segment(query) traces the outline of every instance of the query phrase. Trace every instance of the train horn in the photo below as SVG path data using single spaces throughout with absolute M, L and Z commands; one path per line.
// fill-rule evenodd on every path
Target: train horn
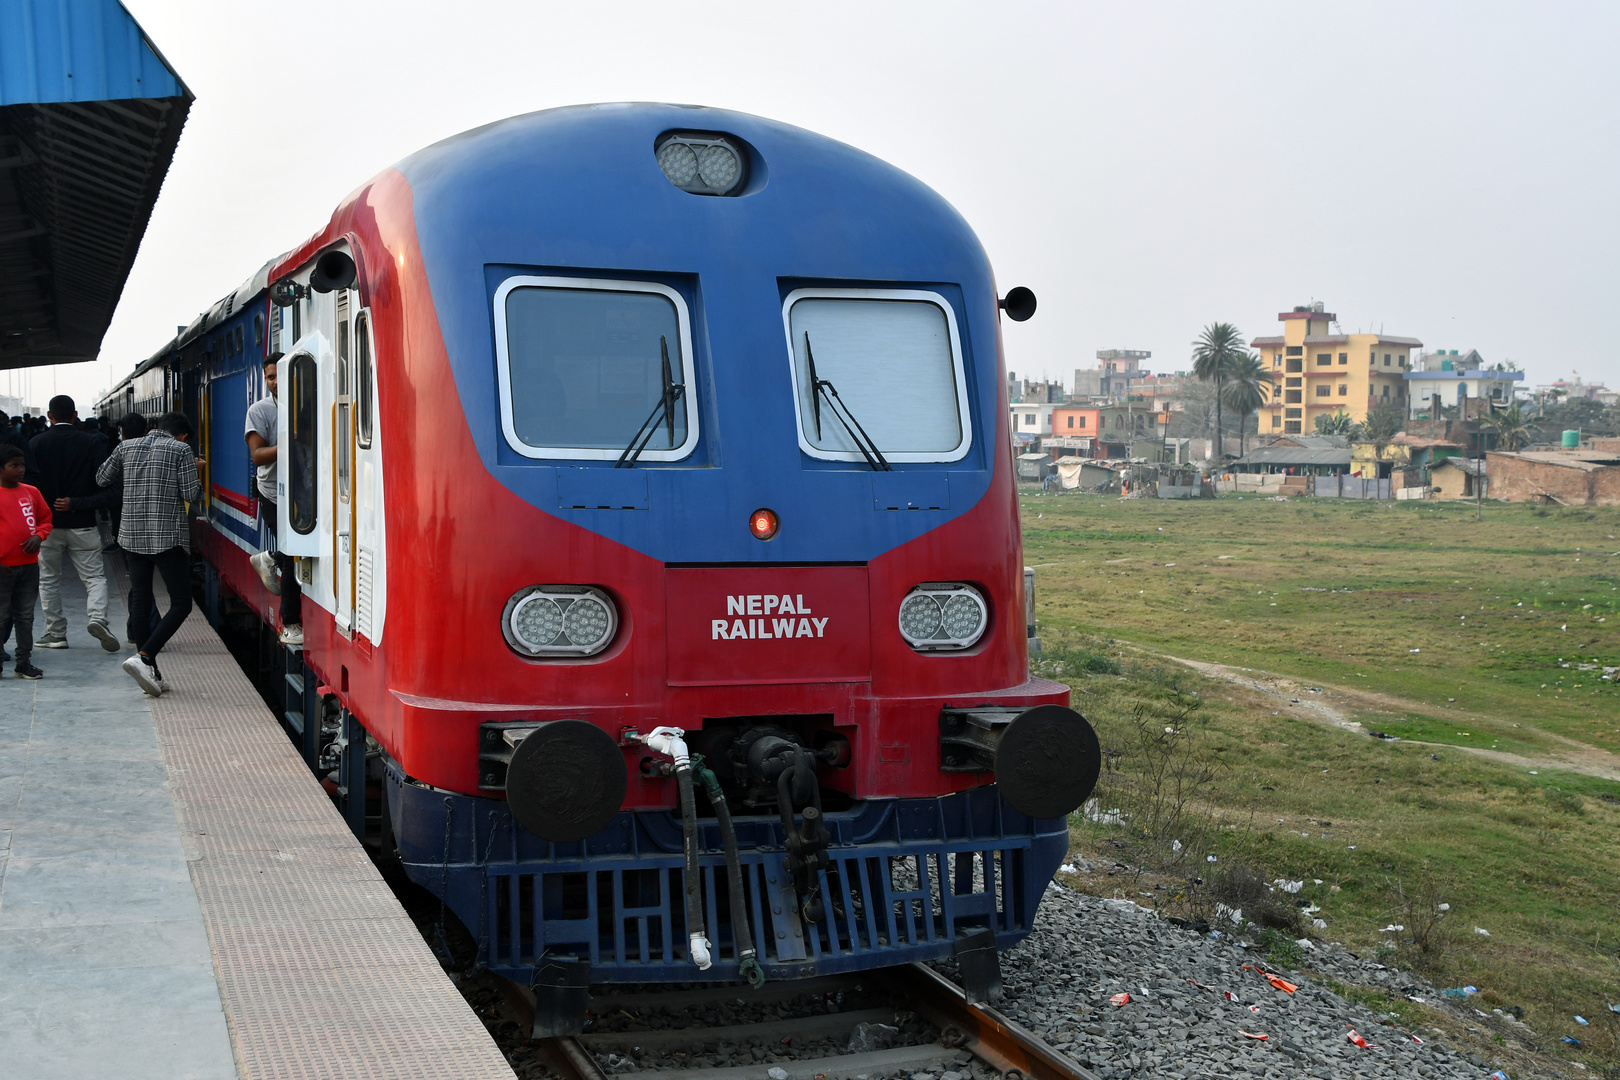
M 1037 300 L 1033 291 L 1026 287 L 1019 286 L 1011 289 L 999 302 L 999 307 L 1014 321 L 1021 322 L 1026 321 L 1034 315 L 1037 305 Z
M 356 269 L 354 261 L 346 252 L 331 249 L 320 256 L 310 276 L 309 288 L 318 293 L 326 293 L 349 287 L 355 281 Z
M 1025 709 L 1004 707 L 944 708 L 940 718 L 941 769 L 947 772 L 993 772 L 1002 796 L 1013 808 L 1033 818 L 1061 818 L 1081 806 L 1094 790 L 1101 771 L 1101 746 L 1093 727 L 1079 714 L 1065 706 L 1047 704 Z

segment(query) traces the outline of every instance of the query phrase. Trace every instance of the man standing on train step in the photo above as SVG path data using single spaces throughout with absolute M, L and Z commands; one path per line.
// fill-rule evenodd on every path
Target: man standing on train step
M 138 654 L 127 659 L 122 666 L 149 696 L 159 696 L 168 688 L 157 668 L 156 656 L 192 611 L 187 504 L 201 497 L 198 460 L 187 443 L 194 433 L 189 419 L 180 412 L 164 413 L 148 436 L 120 443 L 97 472 L 97 484 L 108 487 L 123 481 L 123 501 L 119 538 L 131 579 L 131 625 L 145 628 L 155 600 L 152 588 L 154 573 L 161 575 L 171 603 L 160 622 L 140 645 Z
M 45 635 L 33 643 L 39 648 L 64 649 L 68 647 L 66 618 L 61 593 L 61 573 L 65 555 L 69 558 L 86 590 L 88 632 L 109 652 L 118 652 L 119 642 L 108 626 L 108 588 L 100 533 L 96 525 L 96 508 L 107 503 L 110 495 L 96 485 L 96 471 L 111 451 L 106 439 L 79 428 L 74 399 L 60 394 L 52 398 L 47 411 L 52 427 L 31 440 L 35 473 L 29 480 L 41 491 L 54 511 L 53 530 L 39 552 L 39 591 L 45 619 Z
M 275 352 L 264 361 L 263 372 L 267 393 L 247 409 L 245 433 L 251 460 L 256 467 L 257 502 L 261 521 L 270 538 L 270 549 L 251 556 L 250 563 L 269 592 L 280 597 L 281 634 L 279 640 L 285 645 L 302 646 L 301 594 L 293 559 L 277 550 L 277 506 L 275 500 L 277 480 L 278 397 L 277 362 L 283 354 Z

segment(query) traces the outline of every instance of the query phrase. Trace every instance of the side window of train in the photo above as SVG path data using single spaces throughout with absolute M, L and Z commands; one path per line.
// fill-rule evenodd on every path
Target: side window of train
M 675 290 L 658 283 L 526 276 L 507 279 L 495 292 L 494 311 L 501 420 L 507 445 L 525 457 L 616 461 L 633 442 L 642 447 L 638 462 L 671 461 L 687 457 L 697 445 L 699 412 L 689 388 L 694 385 L 690 324 L 686 300 Z
M 960 461 L 969 451 L 972 438 L 971 413 L 960 340 L 953 309 L 939 293 L 911 290 L 803 289 L 792 292 L 784 301 L 784 322 L 790 346 L 801 449 L 811 457 L 834 461 L 863 462 L 862 441 L 869 441 L 890 463 Z
M 314 531 L 317 521 L 318 371 L 315 359 L 305 354 L 298 354 L 289 364 L 291 386 L 285 391 L 290 409 L 289 415 L 291 452 L 288 503 L 290 524 L 294 531 L 306 535 Z
M 358 443 L 361 448 L 370 448 L 373 440 L 374 412 L 374 374 L 369 312 L 362 309 L 355 318 L 355 350 L 357 361 L 356 381 L 358 394 L 357 411 Z

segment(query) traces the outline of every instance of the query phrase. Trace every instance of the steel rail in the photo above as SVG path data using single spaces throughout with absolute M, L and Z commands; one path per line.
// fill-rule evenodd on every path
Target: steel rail
M 999 1071 L 1004 1079 L 1022 1077 L 1028 1080 L 1098 1080 L 1097 1076 L 1040 1039 L 1036 1035 L 990 1005 L 968 1002 L 963 990 L 925 964 L 913 963 L 877 972 L 913 1002 L 918 1012 L 940 1029 L 942 1045 L 959 1045 Z
M 794 1080 L 836 1080 L 885 1071 L 909 1071 L 937 1064 L 964 1050 L 996 1070 L 1004 1080 L 1099 1080 L 1096 1076 L 990 1005 L 969 1003 L 962 989 L 922 963 L 914 963 L 865 973 L 885 983 L 941 1032 L 940 1043 L 777 1063 Z M 540 1055 L 549 1067 L 567 1080 L 611 1080 L 590 1052 L 636 1041 L 637 1032 L 599 1036 L 564 1036 L 539 1040 Z M 753 1080 L 765 1066 L 640 1070 L 635 1075 L 652 1080 Z M 778 1036 L 795 1021 L 733 1026 L 724 1030 L 728 1037 L 738 1037 L 749 1027 Z M 707 1000 L 740 991 L 741 987 L 674 992 L 666 997 Z M 683 1034 L 698 1042 L 706 1033 L 644 1032 L 654 1043 L 676 1043 Z M 627 1005 L 631 996 L 651 1003 L 667 995 L 613 995 L 614 1005 Z M 806 980 L 820 990 L 836 980 Z M 865 1013 L 851 1013 L 845 1018 L 852 1023 L 866 1018 Z M 814 1025 L 818 1032 L 831 1016 Z

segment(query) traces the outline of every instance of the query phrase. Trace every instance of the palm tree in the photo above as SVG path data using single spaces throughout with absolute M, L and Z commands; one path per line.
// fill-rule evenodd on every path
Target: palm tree
M 1264 369 L 1260 356 L 1251 352 L 1244 352 L 1233 363 L 1219 397 L 1239 414 L 1240 444 L 1240 457 L 1244 451 L 1244 428 L 1247 415 L 1258 410 L 1267 401 L 1274 389 L 1269 373 Z
M 1511 452 L 1516 451 L 1531 441 L 1532 429 L 1528 420 L 1523 416 L 1520 404 L 1516 401 L 1507 409 L 1495 413 L 1484 423 L 1496 436 L 1499 448 Z
M 1325 435 L 1332 435 L 1355 436 L 1358 426 L 1349 414 L 1342 410 L 1330 415 L 1319 415 L 1315 418 L 1314 425 L 1318 434 Z
M 1405 421 L 1404 413 L 1399 407 L 1382 405 L 1369 408 L 1365 422 L 1361 425 L 1363 435 L 1368 439 L 1380 445 L 1386 443 L 1403 429 Z
M 1217 322 L 1206 327 L 1198 340 L 1194 342 L 1193 359 L 1193 371 L 1196 378 L 1205 382 L 1214 382 L 1216 387 L 1216 459 L 1220 460 L 1224 455 L 1222 448 L 1222 422 L 1221 403 L 1222 391 L 1239 357 L 1248 355 L 1240 332 L 1233 324 Z

